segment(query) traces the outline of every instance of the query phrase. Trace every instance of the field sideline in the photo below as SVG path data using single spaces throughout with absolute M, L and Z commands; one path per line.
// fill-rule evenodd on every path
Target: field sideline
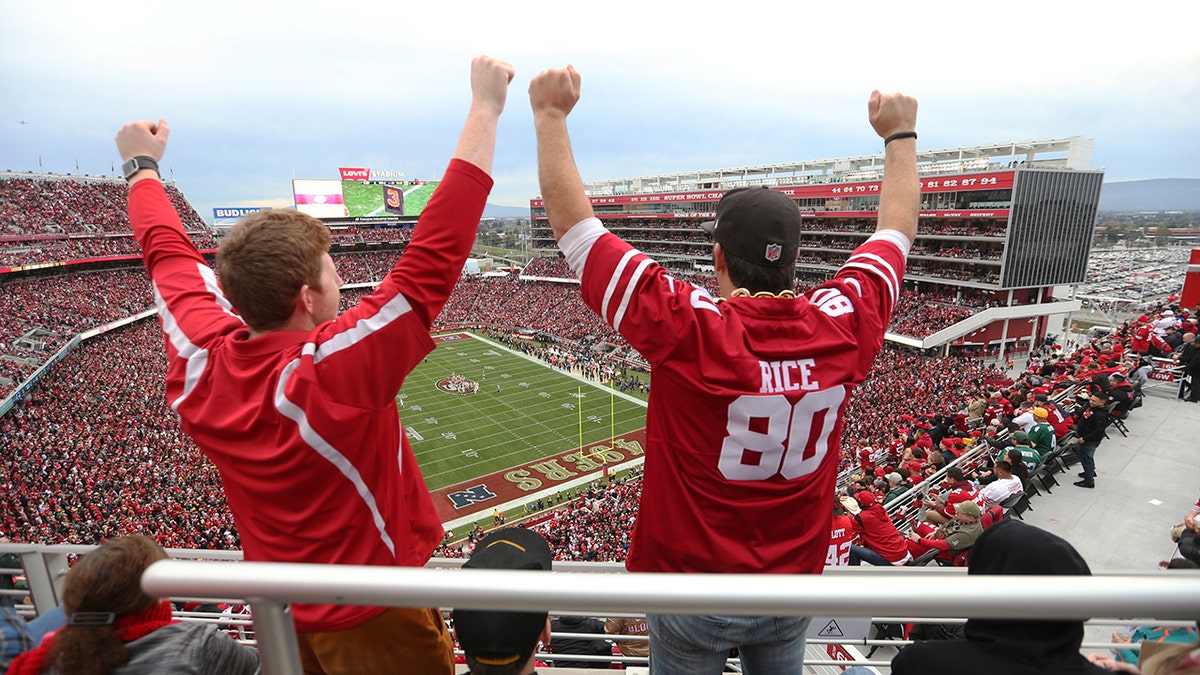
M 645 401 L 618 391 L 613 393 L 606 385 L 557 370 L 546 363 L 466 332 L 433 337 L 438 346 L 407 378 L 398 401 L 401 418 L 428 487 L 432 491 L 542 459 L 645 427 Z M 446 380 L 456 373 L 479 385 L 477 393 L 465 394 L 448 392 Z M 582 416 L 582 444 L 579 437 Z

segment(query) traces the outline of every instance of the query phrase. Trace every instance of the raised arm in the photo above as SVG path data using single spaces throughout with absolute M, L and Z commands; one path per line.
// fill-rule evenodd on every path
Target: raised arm
M 168 341 L 167 350 L 172 375 L 168 376 L 166 394 L 174 407 L 184 393 L 185 370 L 202 361 L 206 353 L 195 345 L 205 344 L 215 335 L 227 333 L 241 326 L 243 322 L 233 311 L 219 288 L 212 270 L 187 234 L 156 170 L 152 168 L 141 168 L 129 176 L 128 212 L 131 227 L 142 252 L 143 261 L 152 281 L 156 303 Z M 123 162 L 139 157 L 147 157 L 158 163 L 166 151 L 169 129 L 165 121 L 144 120 L 125 124 L 114 139 Z M 188 360 L 198 354 L 201 358 L 193 363 Z
M 885 143 L 884 176 L 882 182 L 876 231 L 890 229 L 903 232 L 911 243 L 916 237 L 920 202 L 920 187 L 916 163 L 916 138 L 915 131 L 917 111 L 917 99 L 901 94 L 881 94 L 878 90 L 871 93 L 868 106 L 870 123 L 881 138 L 887 140 L 897 133 L 902 135 Z M 903 132 L 913 132 L 909 136 Z
M 579 99 L 581 76 L 571 65 L 564 69 L 550 69 L 539 74 L 531 81 L 529 92 L 537 139 L 538 165 L 540 187 L 547 214 L 554 235 L 557 241 L 576 224 L 595 215 L 585 191 L 574 160 L 566 124 L 567 117 Z
M 505 105 L 508 84 L 513 80 L 515 72 L 512 64 L 487 56 L 479 56 L 472 60 L 471 74 L 472 102 L 464 128 L 452 157 L 472 163 L 486 173 L 491 174 L 495 145 L 498 119 Z
M 512 64 L 487 56 L 472 59 L 470 78 L 472 97 L 466 120 L 447 171 L 421 215 L 410 241 L 389 277 L 396 287 L 381 287 L 385 295 L 397 291 L 405 295 L 427 327 L 431 325 L 451 293 L 473 244 L 492 183 L 489 175 L 493 165 L 498 121 L 505 104 L 508 85 L 515 73 Z

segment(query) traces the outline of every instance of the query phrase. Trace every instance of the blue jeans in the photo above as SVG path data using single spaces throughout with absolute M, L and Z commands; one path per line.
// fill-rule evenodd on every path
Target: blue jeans
M 748 675 L 802 675 L 806 632 L 811 617 L 754 617 L 663 615 L 647 615 L 650 640 L 650 671 L 652 675 L 720 675 L 731 648 L 738 648 L 743 671 Z
M 871 549 L 855 545 L 852 545 L 850 550 L 849 565 L 858 566 L 863 562 L 875 566 L 893 566 L 893 564 L 881 555 Z
M 1101 441 L 1085 441 L 1080 444 L 1078 452 L 1083 470 L 1083 480 L 1089 483 L 1094 483 L 1095 477 L 1095 453 Z

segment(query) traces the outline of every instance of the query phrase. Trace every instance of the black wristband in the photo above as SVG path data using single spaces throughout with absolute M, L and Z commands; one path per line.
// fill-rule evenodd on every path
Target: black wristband
M 901 131 L 888 136 L 884 141 L 884 145 L 885 147 L 894 140 L 905 138 L 910 138 L 917 139 L 917 132 L 913 131 Z

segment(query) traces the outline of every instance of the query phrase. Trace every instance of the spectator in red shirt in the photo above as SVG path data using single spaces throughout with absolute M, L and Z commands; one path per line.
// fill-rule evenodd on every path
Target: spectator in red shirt
M 863 562 L 878 566 L 902 566 L 912 558 L 905 540 L 873 493 L 868 491 L 860 491 L 853 498 L 847 497 L 841 501 L 852 517 L 852 525 L 862 544 L 851 546 L 849 560 L 851 565 L 859 566 Z

